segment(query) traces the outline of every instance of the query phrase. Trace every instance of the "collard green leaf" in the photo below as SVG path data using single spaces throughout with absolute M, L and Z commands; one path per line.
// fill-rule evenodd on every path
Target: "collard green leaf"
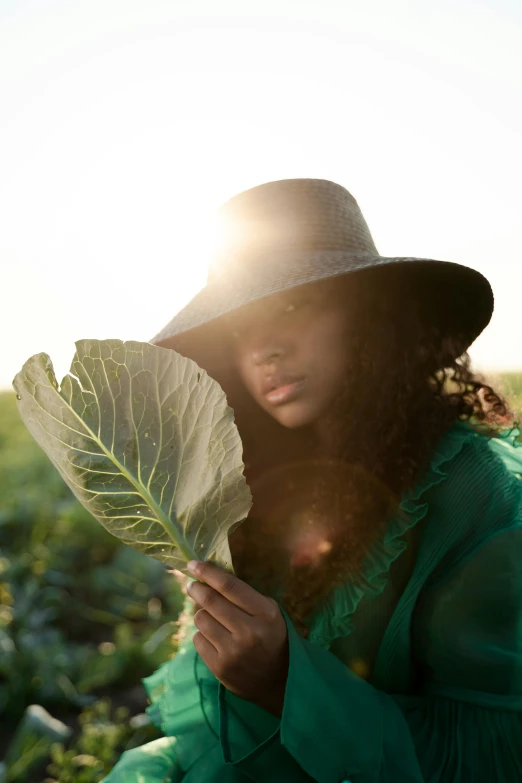
M 78 340 L 70 371 L 59 388 L 50 358 L 45 352 L 31 356 L 13 382 L 22 419 L 75 495 L 102 525 L 125 543 L 187 574 L 186 563 L 191 559 L 211 560 L 231 570 L 228 535 L 248 514 L 252 504 L 251 494 L 243 474 L 242 446 L 233 413 L 219 384 L 194 362 L 173 351 L 146 343 L 114 340 Z

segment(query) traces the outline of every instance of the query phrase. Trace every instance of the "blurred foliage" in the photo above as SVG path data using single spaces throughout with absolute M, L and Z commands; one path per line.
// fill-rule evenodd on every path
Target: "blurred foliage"
M 108 774 L 123 752 L 160 737 L 161 733 L 151 722 L 144 712 L 131 717 L 129 709 L 123 705 L 113 709 L 110 698 L 104 697 L 88 707 L 84 707 L 78 718 L 79 729 L 71 740 L 72 730 L 51 716 L 45 709 L 38 705 L 30 705 L 20 722 L 0 770 L 0 783 L 8 783 L 40 781 L 47 772 L 43 783 L 98 783 Z
M 80 712 L 106 694 L 135 712 L 143 712 L 147 698 L 140 681 L 176 651 L 171 638 L 182 606 L 182 597 L 178 584 L 161 563 L 125 545 L 107 532 L 78 502 L 44 452 L 40 449 L 17 414 L 15 393 L 2 392 L 0 402 L 0 760 L 28 706 L 38 704 L 77 729 Z
M 499 375 L 501 389 L 507 397 L 513 409 L 518 413 L 522 413 L 522 373 L 509 372 L 511 373 L 503 373 Z
M 37 765 L 48 758 L 53 743 L 67 741 L 71 736 L 73 730 L 54 718 L 40 705 L 30 705 L 17 727 L 15 735 L 4 758 L 0 775 L 0 780 L 4 783 L 15 781 L 27 780 L 29 775 L 34 775 Z
M 49 776 L 44 783 L 97 783 L 107 775 L 124 751 L 153 740 L 160 736 L 160 732 L 151 725 L 147 715 L 141 714 L 129 719 L 129 709 L 124 706 L 116 708 L 111 715 L 111 704 L 109 699 L 103 698 L 91 707 L 85 708 L 80 716 L 80 732 L 78 738 L 67 750 L 63 743 L 54 743 L 51 747 L 51 762 L 46 769 Z

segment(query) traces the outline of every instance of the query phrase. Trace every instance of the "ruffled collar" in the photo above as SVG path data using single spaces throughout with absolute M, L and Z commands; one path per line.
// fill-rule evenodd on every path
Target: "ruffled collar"
M 447 478 L 449 466 L 467 442 L 482 436 L 479 428 L 459 420 L 446 432 L 435 449 L 430 463 L 421 480 L 403 496 L 397 513 L 389 520 L 382 539 L 374 542 L 370 545 L 356 584 L 350 580 L 334 589 L 308 621 L 309 641 L 328 649 L 337 638 L 346 638 L 353 630 L 353 616 L 363 597 L 377 596 L 383 592 L 388 582 L 391 565 L 407 547 L 405 537 L 408 531 L 413 528 L 427 515 L 429 504 L 424 497 L 427 491 Z M 502 458 L 515 460 L 522 479 L 522 455 L 514 457 L 513 449 L 522 445 L 522 436 L 518 427 L 502 431 L 497 437 L 489 439 L 493 449 L 501 453 Z

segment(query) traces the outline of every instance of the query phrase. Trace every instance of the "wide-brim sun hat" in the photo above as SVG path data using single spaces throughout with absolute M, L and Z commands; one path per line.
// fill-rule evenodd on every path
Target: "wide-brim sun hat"
M 210 260 L 206 285 L 148 342 L 173 349 L 193 359 L 213 375 L 212 365 L 217 366 L 227 358 L 221 354 L 223 317 L 261 299 L 298 286 L 338 276 L 351 275 L 373 268 L 400 268 L 416 278 L 415 296 L 420 298 L 419 307 L 443 338 L 449 336 L 454 338 L 456 357 L 466 351 L 491 320 L 494 307 L 494 295 L 489 281 L 477 270 L 455 262 L 413 257 L 383 257 L 377 251 L 368 226 L 354 197 L 341 185 L 322 179 L 287 179 L 262 184 L 235 195 L 219 208 L 218 216 L 223 238 Z

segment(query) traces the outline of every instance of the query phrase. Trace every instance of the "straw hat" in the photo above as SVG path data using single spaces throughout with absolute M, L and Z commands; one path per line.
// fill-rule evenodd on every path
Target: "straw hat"
M 336 276 L 351 274 L 374 267 L 402 267 L 415 279 L 416 297 L 421 299 L 421 312 L 445 335 L 460 336 L 457 355 L 461 355 L 487 326 L 493 313 L 494 302 L 492 289 L 487 279 L 477 271 L 457 263 L 410 257 L 379 256 L 366 222 L 355 199 L 345 188 L 333 182 L 320 179 L 288 179 L 259 185 L 234 196 L 219 209 L 218 216 L 225 229 L 225 240 L 211 260 L 206 286 L 149 341 L 154 344 L 174 349 L 195 360 L 212 375 L 209 362 L 224 361 L 215 354 L 219 350 L 221 317 L 264 297 L 304 284 Z M 205 365 L 202 352 L 207 354 Z

